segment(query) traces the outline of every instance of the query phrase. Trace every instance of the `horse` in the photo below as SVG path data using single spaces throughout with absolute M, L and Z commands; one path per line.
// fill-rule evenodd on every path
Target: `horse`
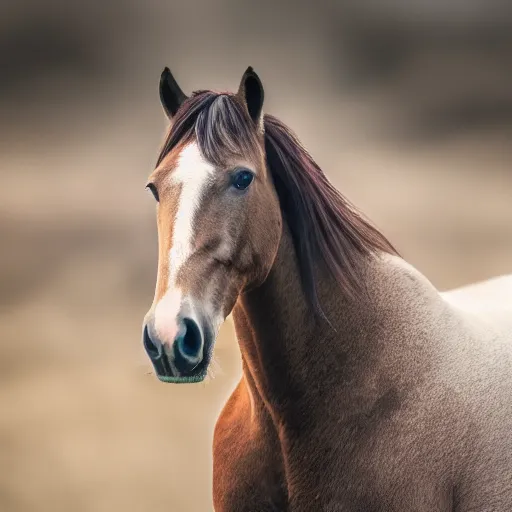
M 159 85 L 160 100 L 171 124 L 147 186 L 157 200 L 158 268 L 154 301 L 143 322 L 142 341 L 159 380 L 172 383 L 201 382 L 207 374 L 216 336 L 227 316 L 232 315 L 242 359 L 243 375 L 220 413 L 213 435 L 213 505 L 217 512 L 323 511 L 368 512 L 427 512 L 512 511 L 512 274 L 443 293 L 403 258 L 382 233 L 333 186 L 291 129 L 272 115 L 263 113 L 264 89 L 258 74 L 250 67 L 244 73 L 236 93 L 199 90 L 186 96 L 167 67 L 162 72 Z

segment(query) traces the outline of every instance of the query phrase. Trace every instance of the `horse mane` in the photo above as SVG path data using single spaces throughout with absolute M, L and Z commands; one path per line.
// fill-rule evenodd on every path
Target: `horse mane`
M 305 294 L 316 312 L 322 314 L 315 269 L 322 263 L 347 295 L 354 297 L 362 290 L 359 269 L 363 258 L 380 251 L 392 254 L 398 253 L 385 236 L 364 217 L 329 181 L 326 176 L 294 134 L 286 125 L 273 116 L 264 114 L 264 140 L 267 166 L 273 178 L 283 215 L 290 230 L 296 252 Z M 210 91 L 196 91 L 184 102 L 176 114 L 157 160 L 157 166 L 173 148 L 194 138 L 206 159 L 217 165 L 235 156 L 242 157 L 261 151 L 258 136 L 245 107 L 236 95 L 227 93 L 220 94 Z

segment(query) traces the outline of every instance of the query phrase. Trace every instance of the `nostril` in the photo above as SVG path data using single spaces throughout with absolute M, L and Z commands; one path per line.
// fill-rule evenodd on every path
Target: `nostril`
M 200 355 L 202 344 L 201 333 L 197 324 L 191 319 L 186 318 L 183 320 L 184 326 L 182 335 L 176 340 L 178 347 L 178 349 L 182 355 L 188 358 L 196 358 Z
M 155 359 L 161 357 L 161 346 L 158 342 L 154 342 L 150 337 L 147 325 L 144 328 L 143 340 L 144 346 L 150 358 Z

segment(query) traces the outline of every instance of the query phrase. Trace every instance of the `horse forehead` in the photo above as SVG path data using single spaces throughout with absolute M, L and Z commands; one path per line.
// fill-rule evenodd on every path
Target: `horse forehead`
M 197 143 L 193 142 L 184 147 L 179 154 L 174 172 L 170 175 L 173 183 L 184 185 L 192 189 L 199 189 L 212 178 L 215 172 L 215 167 L 204 159 Z

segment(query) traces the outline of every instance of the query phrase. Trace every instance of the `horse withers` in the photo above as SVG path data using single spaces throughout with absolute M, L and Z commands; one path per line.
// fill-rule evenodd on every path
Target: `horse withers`
M 251 67 L 244 73 L 237 94 L 198 91 L 187 97 L 166 67 L 160 79 L 160 98 L 171 125 L 148 186 L 156 198 L 159 245 L 158 272 L 154 302 L 144 321 L 143 342 L 159 379 L 165 382 L 200 382 L 207 373 L 216 336 L 222 322 L 232 312 L 243 363 L 243 376 L 222 411 L 215 428 L 213 500 L 216 512 L 315 511 L 443 512 L 512 511 L 512 275 L 443 293 L 397 254 L 392 244 L 335 189 L 287 125 L 262 111 L 264 95 L 262 83 Z

